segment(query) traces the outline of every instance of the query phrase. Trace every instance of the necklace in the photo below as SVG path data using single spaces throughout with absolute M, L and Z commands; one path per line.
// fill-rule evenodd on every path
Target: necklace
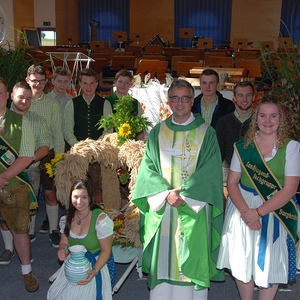
M 87 217 L 90 213 L 92 211 L 89 211 L 88 214 L 87 214 L 82 218 L 80 218 L 78 213 L 77 212 L 77 216 L 79 220 L 77 222 L 78 225 L 81 225 L 81 220 L 82 220 Z

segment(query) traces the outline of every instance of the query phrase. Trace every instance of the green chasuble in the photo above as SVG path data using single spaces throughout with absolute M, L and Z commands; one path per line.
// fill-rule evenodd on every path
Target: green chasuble
M 200 115 L 196 113 L 194 121 L 185 126 L 173 124 L 170 117 L 165 121 L 153 128 L 149 135 L 144 156 L 139 171 L 132 200 L 141 211 L 140 232 L 143 245 L 143 271 L 148 273 L 148 284 L 151 289 L 163 282 L 179 285 L 195 285 L 195 290 L 210 287 L 210 280 L 225 280 L 224 275 L 222 271 L 216 269 L 216 264 L 221 238 L 223 219 L 222 165 L 219 148 L 214 129 L 206 124 Z M 159 211 L 151 211 L 146 197 L 182 186 L 181 195 L 194 200 L 208 203 L 197 213 L 185 202 L 176 208 L 165 204 Z M 166 220 L 170 220 L 167 226 L 169 244 L 166 249 L 164 240 L 166 228 Z M 163 263 L 166 250 L 168 253 L 169 264 Z M 168 271 L 162 271 L 163 265 L 167 265 Z M 180 253 L 176 252 L 178 248 Z

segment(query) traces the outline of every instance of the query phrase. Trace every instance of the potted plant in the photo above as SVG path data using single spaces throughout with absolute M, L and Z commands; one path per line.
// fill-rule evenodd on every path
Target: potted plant
M 20 41 L 17 47 L 13 50 L 11 46 L 9 41 L 2 42 L 0 45 L 0 77 L 4 78 L 8 85 L 8 91 L 12 91 L 13 86 L 16 82 L 24 80 L 26 76 L 28 67 L 32 64 L 33 60 L 31 56 L 26 53 L 26 43 L 24 34 L 18 30 L 20 33 Z
M 280 38 L 278 39 L 279 45 L 278 50 L 271 53 L 268 49 L 261 57 L 261 62 L 263 77 L 263 81 L 267 83 L 271 83 L 272 87 L 270 93 L 277 95 L 284 106 L 286 107 L 290 128 L 291 137 L 296 140 L 300 141 L 300 121 L 299 108 L 300 102 L 299 98 L 300 88 L 300 58 L 298 52 L 299 47 L 298 43 L 293 43 L 291 47 L 286 47 L 285 43 L 280 43 Z M 262 53 L 263 53 L 262 47 L 260 45 Z

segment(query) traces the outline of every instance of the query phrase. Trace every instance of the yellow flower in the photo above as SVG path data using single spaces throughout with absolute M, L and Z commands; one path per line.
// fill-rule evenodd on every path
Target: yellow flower
M 54 164 L 59 161 L 63 159 L 64 155 L 64 153 L 60 153 L 56 154 L 54 159 L 51 160 L 51 163 Z
M 50 178 L 54 176 L 54 175 L 51 163 L 45 163 L 46 172 L 49 176 Z
M 114 220 L 114 227 L 117 227 L 123 224 L 123 221 L 119 219 L 118 218 L 115 222 Z
M 124 126 L 123 124 L 119 130 L 119 135 L 122 136 L 128 137 L 132 132 L 131 131 L 130 125 L 128 124 L 124 124 Z

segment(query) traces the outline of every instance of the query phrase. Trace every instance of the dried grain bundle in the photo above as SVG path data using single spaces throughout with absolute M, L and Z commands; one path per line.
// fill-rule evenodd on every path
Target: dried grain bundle
M 106 167 L 108 167 L 115 170 L 121 167 L 121 164 L 118 159 L 119 147 L 116 145 L 111 144 L 102 140 L 98 140 L 94 142 L 97 148 L 96 159 L 95 161 L 100 163 L 104 165 Z
M 120 164 L 118 160 L 118 151 L 119 151 L 118 147 L 111 144 L 102 140 L 95 140 L 87 139 L 82 141 L 81 141 L 74 145 L 70 150 L 70 154 L 78 155 L 82 156 L 86 158 L 90 164 L 96 162 L 104 165 L 113 169 L 119 168 Z
M 145 142 L 143 141 L 128 140 L 120 147 L 119 154 L 118 156 L 120 161 L 123 163 L 121 164 L 126 164 L 129 170 L 131 170 L 135 168 L 139 168 L 139 166 L 143 157 L 144 152 L 145 148 Z
M 119 186 L 119 180 L 116 171 L 111 169 L 110 167 L 106 167 L 103 165 L 101 165 L 102 186 L 103 194 L 103 201 L 104 207 L 109 209 L 110 208 L 118 210 L 120 210 L 121 204 L 121 196 Z
M 69 204 L 69 196 L 71 187 L 74 182 L 82 178 L 86 178 L 86 174 L 88 169 L 88 161 L 84 157 L 70 154 L 65 154 L 65 159 L 57 163 L 55 167 L 55 179 L 56 191 L 57 197 L 61 204 L 67 208 L 68 208 Z
M 99 163 L 101 167 L 103 198 L 103 202 L 104 206 L 109 208 L 120 209 L 121 201 L 121 197 L 119 189 L 119 181 L 116 173 L 116 169 L 119 168 L 120 164 L 118 160 L 118 148 L 106 142 L 100 140 L 96 141 L 91 139 L 87 139 L 79 142 L 72 147 L 69 153 L 65 154 L 65 159 L 56 164 L 55 173 L 55 180 L 58 200 L 67 208 L 69 204 L 69 195 L 72 184 L 77 180 L 82 178 L 86 178 L 88 170 L 89 164 L 95 163 Z
M 132 199 L 132 196 L 136 180 L 139 167 L 142 160 L 145 148 L 145 143 L 142 141 L 127 140 L 120 148 L 119 155 L 119 159 L 122 163 L 126 165 L 130 171 L 130 181 L 128 186 L 130 191 L 129 199 Z M 139 227 L 139 219 L 140 212 L 138 208 L 130 201 L 125 207 L 124 217 L 125 216 L 124 222 L 126 235 L 128 238 L 130 243 L 134 243 L 135 247 L 142 248 L 142 244 L 140 240 Z
M 145 149 L 145 143 L 142 141 L 137 141 L 129 140 L 123 144 L 120 149 L 119 154 L 119 159 L 122 163 L 122 164 L 127 166 L 130 171 L 130 181 L 128 187 L 130 192 L 129 197 L 129 199 L 132 199 L 132 196 L 135 184 L 137 178 L 138 170 L 142 160 Z
M 116 132 L 112 133 L 109 133 L 105 134 L 102 140 L 102 141 L 107 142 L 115 146 L 117 146 L 118 140 L 118 133 Z
M 140 248 L 142 248 L 142 244 L 140 240 L 139 225 L 140 227 L 140 216 L 139 218 L 140 213 L 139 209 L 135 206 L 133 202 L 129 202 L 126 206 L 126 208 L 124 214 L 125 217 L 124 222 L 125 227 L 126 237 L 128 237 L 130 243 L 134 243 L 135 247 Z

